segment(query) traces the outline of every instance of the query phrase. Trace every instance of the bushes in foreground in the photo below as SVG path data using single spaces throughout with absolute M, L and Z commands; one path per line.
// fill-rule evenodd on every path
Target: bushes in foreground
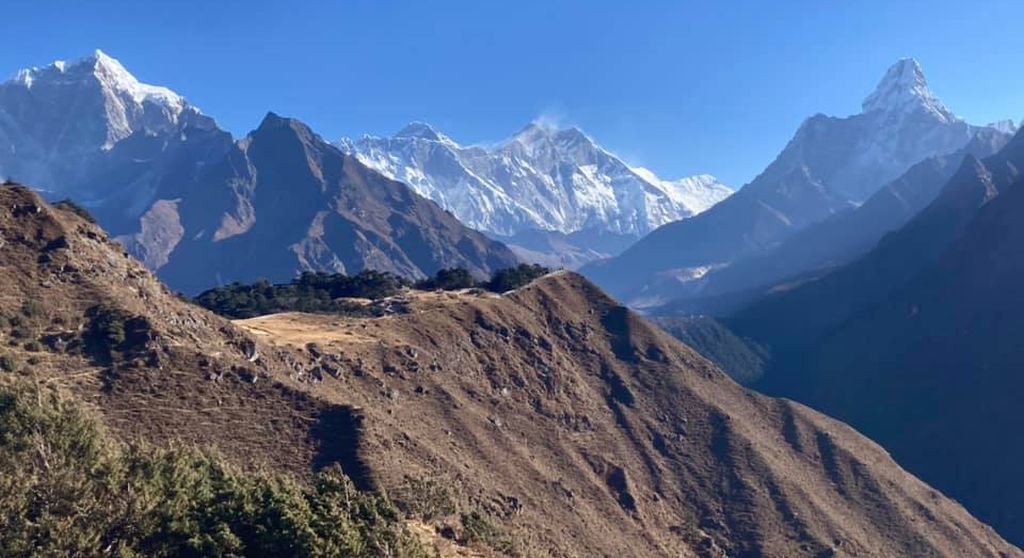
M 12 355 L 4 354 L 0 356 L 0 371 L 9 372 L 16 372 L 20 367 L 18 361 Z
M 242 473 L 214 457 L 189 448 L 167 451 L 120 445 L 112 440 L 88 414 L 53 391 L 6 382 L 0 386 L 0 510 L 0 555 L 7 556 L 367 556 L 428 556 L 402 525 L 400 513 L 384 496 L 357 491 L 340 469 L 320 472 L 311 486 L 271 473 Z

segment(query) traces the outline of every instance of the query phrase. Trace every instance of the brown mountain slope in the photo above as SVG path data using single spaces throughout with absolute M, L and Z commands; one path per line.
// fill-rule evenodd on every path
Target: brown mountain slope
M 139 263 L 129 257 L 98 228 L 70 212 L 53 209 L 27 188 L 0 185 L 0 355 L 13 356 L 18 368 L 43 382 L 58 382 L 69 386 L 85 400 L 96 405 L 117 433 L 160 441 L 173 439 L 215 445 L 242 463 L 269 463 L 291 469 L 307 467 L 316 459 L 334 459 L 310 433 L 316 425 L 342 420 L 345 410 L 268 380 L 286 368 L 279 355 L 264 354 L 249 362 L 260 350 L 243 334 L 219 318 L 176 298 Z
M 27 189 L 4 187 L 0 193 L 0 310 L 6 318 L 2 351 L 15 357 L 25 375 L 66 385 L 100 410 L 117 433 L 160 441 L 175 439 L 211 444 L 240 462 L 263 461 L 301 473 L 318 463 L 338 460 L 361 485 L 397 492 L 407 477 L 438 480 L 453 489 L 459 501 L 485 512 L 516 537 L 522 554 L 568 556 L 977 556 L 1024 555 L 950 501 L 897 467 L 883 450 L 845 426 L 798 405 L 747 392 L 692 351 L 623 308 L 576 274 L 555 274 L 508 295 L 412 294 L 408 313 L 372 319 L 282 314 L 244 322 L 257 341 L 232 325 L 175 298 L 143 269 L 72 212 L 51 209 Z
M 961 508 L 897 467 L 883 450 L 849 428 L 794 403 L 762 397 L 740 387 L 686 347 L 623 308 L 578 275 L 561 272 L 505 297 L 433 295 L 413 303 L 413 313 L 368 321 L 290 314 L 245 321 L 243 325 L 276 341 L 300 346 L 318 339 L 317 353 L 341 371 L 342 381 L 326 381 L 317 389 L 321 396 L 362 406 L 368 418 L 360 453 L 379 485 L 393 486 L 410 473 L 447 479 L 509 515 L 509 522 L 534 537 L 538 548 L 564 555 L 663 555 L 814 556 L 838 554 L 860 556 L 996 555 L 1015 552 Z

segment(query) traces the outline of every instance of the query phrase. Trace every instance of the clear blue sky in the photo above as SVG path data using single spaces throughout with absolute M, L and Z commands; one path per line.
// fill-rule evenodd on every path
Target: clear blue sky
M 81 57 L 99 47 L 120 60 L 142 80 L 172 87 L 239 136 L 254 127 L 268 110 L 301 118 L 326 137 L 392 134 L 410 120 L 428 120 L 462 143 L 503 139 L 539 115 L 580 126 L 610 149 L 667 177 L 708 171 L 737 186 L 749 180 L 774 157 L 804 118 L 814 113 L 851 115 L 894 59 L 912 55 L 920 60 L 935 92 L 957 113 L 977 123 L 1024 115 L 1023 33 L 1024 1 L 942 0 L 714 0 L 690 2 L 422 0 L 310 1 L 213 0 L 141 1 L 9 1 L 4 3 L 4 47 L 0 52 L 0 71 L 9 74 L 22 67 Z

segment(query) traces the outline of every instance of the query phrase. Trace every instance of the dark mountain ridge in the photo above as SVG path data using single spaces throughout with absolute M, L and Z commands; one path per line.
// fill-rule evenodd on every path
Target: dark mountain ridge
M 1024 270 L 1019 252 L 1024 236 L 1019 217 L 1024 213 L 1024 197 L 1020 187 L 1024 158 L 1024 137 L 1019 133 L 1001 152 L 982 161 L 969 156 L 932 204 L 900 230 L 885 237 L 874 250 L 851 264 L 790 291 L 769 296 L 726 320 L 735 332 L 769 348 L 773 356 L 764 377 L 754 384 L 769 393 L 794 398 L 842 418 L 884 444 L 902 464 L 958 499 L 1013 540 L 1024 540 L 1024 496 L 1020 481 L 1021 447 L 1006 435 L 1024 428 L 1024 417 L 1016 401 L 1023 387 L 1018 372 L 1024 358 L 1015 339 L 1023 325 L 1018 317 L 1024 309 L 1018 286 Z
M 482 279 L 499 268 L 514 266 L 519 260 L 504 246 L 461 225 L 453 216 L 400 183 L 383 177 L 320 138 L 302 123 L 270 113 L 258 128 L 235 146 L 226 159 L 199 180 L 194 190 L 208 195 L 185 195 L 168 219 L 180 221 L 180 237 L 170 249 L 167 264 L 158 267 L 159 274 L 173 286 L 192 293 L 218 283 L 260 278 L 278 282 L 292 278 L 297 271 L 354 272 L 367 269 L 390 272 L 413 279 L 423 279 L 444 268 L 463 267 Z

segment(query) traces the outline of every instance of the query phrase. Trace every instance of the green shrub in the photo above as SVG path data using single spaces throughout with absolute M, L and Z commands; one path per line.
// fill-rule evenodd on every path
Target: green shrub
M 95 358 L 104 362 L 112 361 L 118 354 L 128 357 L 140 354 L 151 337 L 151 326 L 146 318 L 132 315 L 122 310 L 103 306 L 96 306 L 88 310 L 89 326 L 84 339 L 87 350 Z
M 13 327 L 10 332 L 10 337 L 17 339 L 29 339 L 35 336 L 33 330 L 23 323 L 19 323 L 19 324 Z
M 44 312 L 44 308 L 42 304 L 34 300 L 26 300 L 21 307 L 21 311 L 24 316 L 30 318 L 40 317 Z
M 274 284 L 261 280 L 251 284 L 233 283 L 205 291 L 193 299 L 195 303 L 223 316 L 238 319 L 289 311 L 367 316 L 373 315 L 374 309 L 345 299 L 350 298 L 363 298 L 376 300 L 396 295 L 407 288 L 454 290 L 479 286 L 499 293 L 519 288 L 550 272 L 548 268 L 538 265 L 522 264 L 516 267 L 498 270 L 489 282 L 478 284 L 467 270 L 460 268 L 441 269 L 433 278 L 414 284 L 394 274 L 369 270 L 352 275 L 306 272 L 288 283 Z
M 425 521 L 434 521 L 454 514 L 457 508 L 454 496 L 447 485 L 432 479 L 417 479 L 406 477 L 405 482 L 390 493 L 397 507 L 408 516 L 419 518 Z
M 462 530 L 459 542 L 466 544 L 483 544 L 508 555 L 516 554 L 514 544 L 487 516 L 475 511 L 460 514 L 460 522 L 462 526 Z
M 326 292 L 330 298 L 346 297 L 351 298 L 366 298 L 375 300 L 396 295 L 404 288 L 409 287 L 411 282 L 392 273 L 369 270 L 365 270 L 355 275 L 333 274 L 306 272 L 292 282 L 298 289 L 317 292 Z
M 425 289 L 457 290 L 476 287 L 476 282 L 470 272 L 462 268 L 448 268 L 439 270 L 432 279 L 423 280 L 415 286 L 418 288 Z
M 344 474 L 336 468 L 320 472 L 311 485 L 271 473 L 244 473 L 207 454 L 193 449 L 160 450 L 120 444 L 112 440 L 93 418 L 54 391 L 7 383 L 0 386 L 0 510 L 0 556 L 353 556 L 428 556 L 407 531 L 396 508 L 383 496 L 358 491 Z
M 0 355 L 0 370 L 8 372 L 13 372 L 17 371 L 20 367 L 18 361 L 11 355 L 4 354 L 6 355 Z

